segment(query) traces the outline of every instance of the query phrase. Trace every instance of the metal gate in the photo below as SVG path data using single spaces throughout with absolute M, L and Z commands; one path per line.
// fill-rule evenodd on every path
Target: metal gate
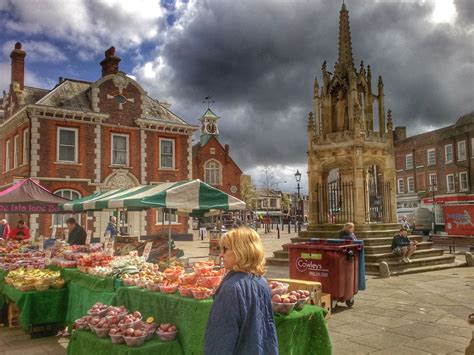
M 316 223 L 320 224 L 331 223 L 343 223 L 354 220 L 354 196 L 353 183 L 349 182 L 341 183 L 339 180 L 328 184 L 316 184 Z
M 364 194 L 366 197 L 365 206 L 366 204 L 366 220 L 369 222 L 389 222 L 391 214 L 391 186 L 390 182 L 387 182 L 378 184 L 373 181 L 369 181 L 366 185 L 366 193 Z

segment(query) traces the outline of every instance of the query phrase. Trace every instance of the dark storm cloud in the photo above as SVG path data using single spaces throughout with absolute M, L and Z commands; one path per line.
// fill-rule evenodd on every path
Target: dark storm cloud
M 313 110 L 312 93 L 314 75 L 318 76 L 321 85 L 321 65 L 325 59 L 331 72 L 337 57 L 339 12 L 341 4 L 336 1 L 198 1 L 192 18 L 182 30 L 170 32 L 160 53 L 174 70 L 171 87 L 155 89 L 159 98 L 161 90 L 173 98 L 174 109 L 193 124 L 205 109 L 200 103 L 204 96 L 211 95 L 217 100 L 212 106 L 215 112 L 222 117 L 220 124 L 222 141 L 231 145 L 232 155 L 243 168 L 265 164 L 306 164 L 306 120 L 308 112 Z M 361 59 L 372 67 L 372 86 L 376 92 L 378 74 L 384 76 L 386 107 L 392 109 L 395 125 L 407 125 L 409 134 L 415 134 L 427 127 L 437 127 L 453 123 L 457 117 L 472 110 L 473 77 L 473 34 L 464 28 L 465 24 L 472 24 L 472 4 L 468 1 L 457 1 L 457 7 L 462 13 L 455 24 L 434 24 L 429 21 L 433 3 L 371 1 L 347 1 L 351 25 L 354 65 L 358 70 Z

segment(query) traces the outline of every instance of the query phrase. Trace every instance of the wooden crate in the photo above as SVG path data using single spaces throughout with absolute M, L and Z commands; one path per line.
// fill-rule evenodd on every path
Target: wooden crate
M 330 318 L 331 314 L 331 295 L 329 294 L 324 293 L 322 294 L 321 295 L 319 307 L 320 306 L 328 311 L 325 317 L 326 320 Z
M 310 303 L 316 305 L 320 305 L 320 300 L 322 293 L 322 288 L 321 283 L 313 281 L 300 280 L 294 279 L 272 278 L 268 281 L 276 281 L 285 283 L 289 284 L 288 291 L 301 290 L 306 290 L 310 292 Z
M 20 312 L 18 308 L 16 307 L 15 303 L 9 303 L 8 308 L 8 326 L 10 327 L 14 327 L 19 325 Z

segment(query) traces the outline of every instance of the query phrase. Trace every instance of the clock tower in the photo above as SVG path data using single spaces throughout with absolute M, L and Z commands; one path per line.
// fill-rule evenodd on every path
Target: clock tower
M 199 120 L 201 123 L 201 136 L 200 140 L 202 145 L 205 145 L 209 139 L 213 136 L 217 138 L 219 133 L 218 126 L 218 121 L 220 117 L 215 114 L 209 107 Z

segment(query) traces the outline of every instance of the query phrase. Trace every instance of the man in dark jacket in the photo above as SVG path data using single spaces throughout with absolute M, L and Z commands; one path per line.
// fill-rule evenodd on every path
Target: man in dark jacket
M 410 258 L 415 252 L 417 247 L 416 248 L 417 241 L 412 241 L 408 238 L 407 233 L 407 228 L 402 227 L 397 235 L 394 236 L 391 247 L 394 254 L 402 257 L 402 261 L 406 263 L 410 263 L 412 262 Z
M 85 245 L 87 234 L 83 227 L 77 224 L 75 219 L 73 218 L 68 218 L 66 222 L 67 227 L 69 231 L 69 235 L 68 242 L 71 245 Z

